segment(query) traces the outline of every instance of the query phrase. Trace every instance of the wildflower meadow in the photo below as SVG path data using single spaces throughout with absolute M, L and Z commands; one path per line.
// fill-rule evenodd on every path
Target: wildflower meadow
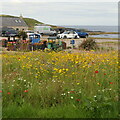
M 57 52 L 53 51 L 51 52 L 36 51 L 32 52 L 2 52 L 2 90 L 1 88 L 0 93 L 3 97 L 2 107 L 3 111 L 2 114 L 4 118 L 117 118 L 119 117 L 118 110 L 119 112 L 118 101 L 118 51 L 98 52 L 93 51 L 74 53 L 70 53 L 63 51 Z

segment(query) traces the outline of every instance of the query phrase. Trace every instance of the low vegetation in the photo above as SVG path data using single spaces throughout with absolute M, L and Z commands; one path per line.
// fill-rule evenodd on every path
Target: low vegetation
M 118 55 L 117 51 L 103 52 L 99 52 L 97 53 L 92 50 L 92 51 L 77 53 L 69 53 L 61 51 L 62 52 L 23 52 L 3 52 L 2 58 L 3 60 L 3 66 L 2 70 L 3 74 L 2 83 L 3 81 L 3 87 L 0 92 L 3 96 L 3 104 L 2 102 L 3 110 L 3 118 L 119 118 L 118 101 Z
M 90 38 L 88 38 L 84 40 L 83 41 L 79 46 L 79 49 L 92 50 L 94 50 L 98 48 L 97 44 L 94 39 Z
M 90 37 L 88 38 L 95 39 L 100 39 L 98 40 L 102 39 L 103 41 L 103 39 L 110 40 L 119 40 L 120 38 L 103 38 L 99 37 L 101 38 L 97 37 Z
M 120 42 L 119 41 L 113 42 L 109 41 L 107 42 L 99 42 L 96 44 L 120 44 Z
M 94 35 L 107 34 L 118 34 L 118 32 L 89 32 L 88 31 L 89 35 Z
M 31 18 L 23 18 L 24 22 L 25 21 L 29 28 L 30 29 L 32 30 L 33 29 L 35 25 L 39 24 L 43 24 L 43 23 Z
M 18 17 L 18 16 L 6 15 L 0 15 L 0 17 Z

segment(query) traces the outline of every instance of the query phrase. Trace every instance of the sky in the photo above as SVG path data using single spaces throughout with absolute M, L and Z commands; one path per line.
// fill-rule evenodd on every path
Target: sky
M 47 1 L 49 0 L 29 0 L 29 2 L 25 2 L 25 0 L 4 0 L 4 2 L 1 0 L 0 1 L 2 7 L 1 14 L 5 14 L 19 16 L 22 14 L 24 18 L 25 17 L 33 18 L 39 21 L 47 24 L 58 25 L 111 25 L 118 25 L 118 1 L 116 0 L 114 0 L 114 2 L 111 0 L 104 0 L 104 2 L 98 0 L 98 2 L 96 2 L 93 0 L 91 2 L 87 0 L 83 2 L 83 0 L 74 0 L 74 2 L 71 0 L 64 0 L 64 2 L 59 0 L 51 0 Z

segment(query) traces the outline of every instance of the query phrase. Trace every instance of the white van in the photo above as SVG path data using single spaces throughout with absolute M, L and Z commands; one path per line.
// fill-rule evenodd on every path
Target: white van
M 47 26 L 37 25 L 39 26 L 34 26 L 34 32 L 36 33 L 40 33 L 42 35 L 54 35 L 55 36 L 56 35 L 56 31 L 54 30 L 52 30 L 51 26 Z

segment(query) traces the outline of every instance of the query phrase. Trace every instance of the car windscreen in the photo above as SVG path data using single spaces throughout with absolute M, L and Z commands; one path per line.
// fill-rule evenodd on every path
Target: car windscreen
M 69 34 L 71 32 L 64 32 L 64 34 Z
M 17 33 L 17 31 L 13 30 L 10 30 L 6 31 L 6 33 Z

